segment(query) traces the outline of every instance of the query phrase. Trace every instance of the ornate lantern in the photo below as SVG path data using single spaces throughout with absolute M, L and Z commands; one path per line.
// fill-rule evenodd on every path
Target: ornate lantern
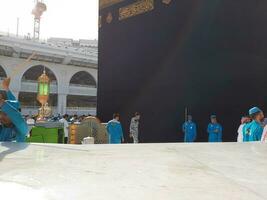
M 50 116 L 51 114 L 51 110 L 48 106 L 49 95 L 50 91 L 50 80 L 48 76 L 46 74 L 45 70 L 44 70 L 42 75 L 38 78 L 38 84 L 37 99 L 40 103 L 41 104 L 41 108 L 39 110 L 39 117 L 37 117 L 41 120 L 44 120 L 44 118 Z

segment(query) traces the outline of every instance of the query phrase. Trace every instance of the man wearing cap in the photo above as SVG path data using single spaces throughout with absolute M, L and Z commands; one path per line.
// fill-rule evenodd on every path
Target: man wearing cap
M 262 136 L 263 130 L 263 128 L 261 124 L 263 119 L 264 119 L 264 115 L 262 111 L 262 110 L 257 107 L 254 107 L 249 110 L 249 114 L 252 119 L 252 122 L 249 123 L 244 126 L 243 131 L 243 141 L 245 142 L 260 141 Z
M 184 142 L 189 143 L 194 142 L 196 139 L 197 134 L 196 125 L 192 120 L 192 116 L 190 115 L 187 116 L 188 120 L 184 123 L 182 127 L 182 131 L 184 132 Z
M 209 142 L 222 142 L 222 127 L 217 121 L 216 115 L 211 115 L 210 120 L 211 118 L 211 123 L 209 123 L 207 130 L 207 131 L 209 135 Z

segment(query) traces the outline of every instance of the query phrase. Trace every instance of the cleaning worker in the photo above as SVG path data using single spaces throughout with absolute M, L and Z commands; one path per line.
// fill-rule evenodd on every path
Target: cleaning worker
M 222 142 L 222 126 L 217 122 L 217 118 L 216 115 L 211 115 L 210 120 L 211 118 L 211 123 L 209 123 L 207 130 L 207 131 L 209 135 L 209 142 Z
M 184 142 L 189 143 L 194 142 L 196 140 L 197 132 L 196 125 L 192 120 L 192 116 L 190 115 L 187 116 L 187 121 L 183 124 L 182 129 L 182 130 L 184 133 Z
M 239 127 L 237 132 L 238 132 L 237 142 L 243 142 L 243 129 L 245 125 L 251 122 L 251 118 L 248 116 L 243 116 L 241 119 L 241 123 Z
M 108 122 L 107 127 L 107 131 L 109 135 L 109 143 L 112 144 L 119 144 L 124 141 L 123 133 L 121 124 L 119 120 L 120 119 L 120 115 L 117 113 L 115 113 L 112 120 Z
M 243 141 L 246 142 L 259 141 L 261 140 L 263 131 L 262 122 L 264 118 L 264 114 L 263 114 L 262 110 L 257 107 L 254 107 L 249 110 L 249 114 L 252 120 L 253 121 L 247 124 L 243 127 Z
M 9 86 L 10 78 L 9 81 L 6 78 L 3 82 L 3 89 L 5 89 L 7 93 L 7 100 L 2 99 L 4 98 L 0 98 L 0 106 L 1 110 L 0 115 L 0 142 L 10 142 L 14 141 L 19 142 L 25 142 L 27 133 L 28 131 L 28 127 L 23 117 L 20 112 L 20 104 L 16 99 L 14 95 L 9 90 Z

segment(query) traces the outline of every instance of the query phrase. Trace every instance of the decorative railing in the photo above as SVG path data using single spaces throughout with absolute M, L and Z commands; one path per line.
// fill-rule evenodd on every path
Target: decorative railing
M 19 91 L 26 92 L 35 92 L 33 93 L 37 92 L 37 88 L 38 86 L 37 81 L 25 80 L 23 80 L 21 84 L 21 90 Z M 53 95 L 54 94 L 58 93 L 58 87 L 56 83 L 57 82 L 51 82 L 50 87 L 50 91 Z
M 66 109 L 66 113 L 70 114 L 85 115 L 92 114 L 90 115 L 95 115 L 96 113 L 96 108 L 94 107 L 67 107 Z M 22 106 L 22 114 L 25 115 L 34 115 L 38 113 L 39 106 Z M 58 107 L 54 106 L 55 107 L 51 107 L 53 115 L 59 114 L 58 113 Z M 64 112 L 63 114 L 65 114 Z
M 71 82 L 70 86 L 72 87 L 76 87 L 89 88 L 96 88 L 96 85 L 86 85 L 76 84 L 72 84 Z
M 69 88 L 69 95 L 75 95 L 90 96 L 96 96 L 97 94 L 97 88 L 93 87 L 83 86 L 78 86 L 70 85 Z

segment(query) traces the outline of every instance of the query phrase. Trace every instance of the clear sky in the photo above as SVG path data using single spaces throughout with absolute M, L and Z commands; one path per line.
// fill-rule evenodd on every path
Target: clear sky
M 50 37 L 58 37 L 78 39 L 98 39 L 98 0 L 43 0 L 47 5 L 47 11 L 43 15 L 41 22 L 41 33 L 40 37 L 43 39 L 46 39 Z M 20 22 L 19 35 L 25 35 L 29 33 L 33 36 L 33 16 L 31 12 L 34 6 L 34 0 L 0 0 L 0 32 L 5 32 L 16 33 L 17 18 L 20 18 Z

